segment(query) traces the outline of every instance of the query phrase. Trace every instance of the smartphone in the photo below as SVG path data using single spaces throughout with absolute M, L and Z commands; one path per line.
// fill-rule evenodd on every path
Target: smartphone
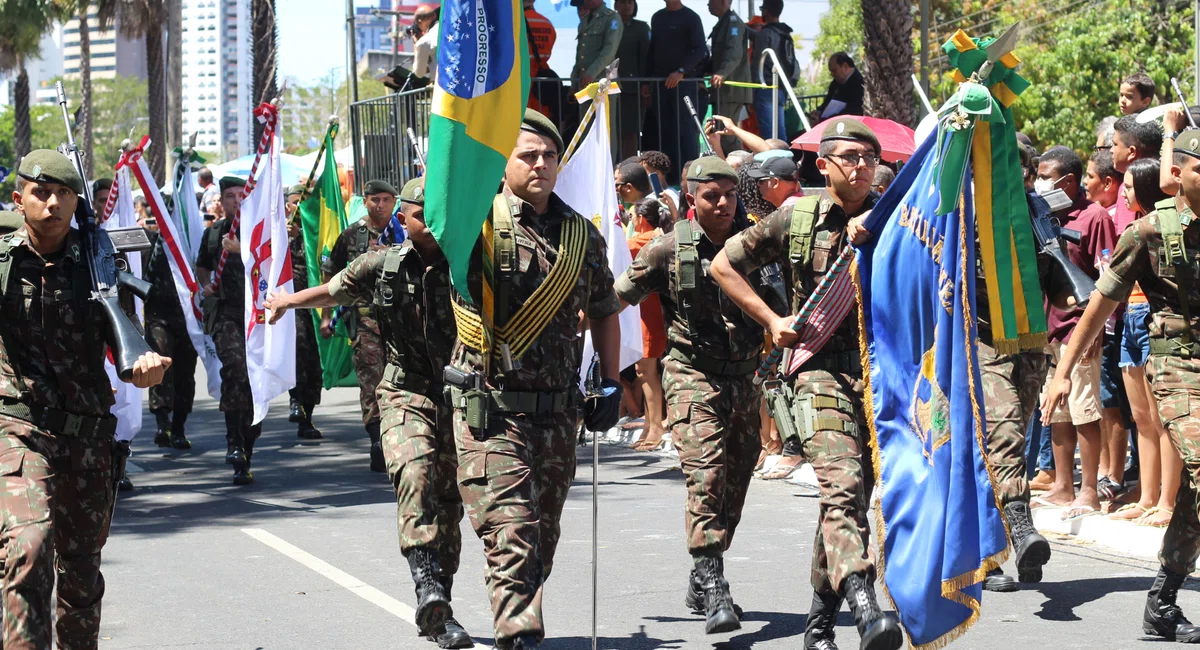
M 654 192 L 655 196 L 662 196 L 663 190 L 659 176 L 657 173 L 650 173 L 649 176 L 650 183 Z

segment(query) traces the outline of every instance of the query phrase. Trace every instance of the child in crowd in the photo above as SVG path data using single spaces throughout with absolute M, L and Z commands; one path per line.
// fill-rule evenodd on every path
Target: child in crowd
M 1121 114 L 1126 116 L 1136 114 L 1149 108 L 1154 102 L 1156 90 L 1156 85 L 1152 78 L 1143 72 L 1139 72 L 1124 79 L 1119 86 L 1119 106 Z

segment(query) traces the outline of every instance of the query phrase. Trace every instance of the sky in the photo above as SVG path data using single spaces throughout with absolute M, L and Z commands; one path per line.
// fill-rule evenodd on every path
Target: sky
M 339 68 L 338 74 L 345 75 L 346 53 L 345 30 L 345 3 L 331 0 L 288 0 L 278 3 L 280 66 L 280 77 L 296 79 L 303 85 L 311 85 L 328 75 L 332 69 Z M 551 0 L 536 0 L 535 8 L 555 24 L 558 34 L 550 65 L 563 76 L 568 75 L 574 62 L 575 36 L 578 19 L 574 9 L 564 1 L 562 9 L 556 10 Z M 819 18 L 828 10 L 828 0 L 786 0 L 782 20 L 807 39 L 802 43 L 807 46 L 819 31 Z M 707 34 L 717 19 L 708 13 L 706 0 L 684 0 L 684 4 L 700 14 Z M 650 17 L 662 4 L 657 0 L 641 0 L 637 19 L 649 22 Z M 734 9 L 745 18 L 748 0 L 734 0 Z M 377 6 L 377 2 L 355 0 L 356 6 Z M 798 59 L 806 64 L 810 55 L 798 51 Z M 759 2 L 755 1 L 756 13 Z M 605 2 L 611 7 L 611 0 Z

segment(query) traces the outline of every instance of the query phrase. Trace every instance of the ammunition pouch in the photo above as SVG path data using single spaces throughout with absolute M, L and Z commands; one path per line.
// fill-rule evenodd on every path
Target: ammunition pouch
M 474 426 L 470 423 L 472 409 L 482 410 L 488 413 L 507 413 L 533 415 L 541 415 L 561 412 L 576 405 L 577 395 L 573 392 L 561 391 L 543 392 L 470 389 L 463 389 L 456 386 L 447 386 L 451 407 L 467 409 L 468 426 Z
M 838 352 L 822 352 L 815 355 L 804 363 L 801 367 L 801 372 L 816 371 L 821 370 L 833 373 L 860 375 L 863 371 L 860 352 L 856 349 Z
M 55 408 L 3 399 L 0 403 L 0 414 L 27 422 L 40 429 L 56 434 L 84 438 L 110 438 L 115 434 L 117 419 L 113 416 L 93 417 L 74 414 Z
M 795 400 L 794 390 L 790 384 L 775 379 L 764 382 L 764 396 L 768 413 L 775 421 L 782 442 L 786 445 L 791 439 L 802 441 L 801 428 L 795 417 L 792 406 Z
M 219 296 L 215 295 L 202 297 L 200 304 L 203 321 L 203 330 L 206 335 L 212 336 L 216 332 L 217 313 L 219 306 Z
M 131 454 L 129 441 L 114 441 L 111 447 L 112 471 L 112 479 L 115 493 L 118 485 L 126 475 L 127 461 Z
M 1194 342 L 1187 335 L 1171 338 L 1151 338 L 1149 344 L 1151 354 L 1158 356 L 1173 356 L 1185 359 L 1200 359 L 1200 343 Z
M 425 376 L 405 371 L 401 366 L 388 361 L 381 379 L 390 383 L 397 389 L 429 397 L 433 383 L 431 379 Z
M 757 357 L 744 360 L 722 360 L 696 355 L 691 355 L 673 346 L 668 352 L 668 356 L 706 374 L 727 377 L 734 377 L 751 374 L 756 371 L 761 362 Z

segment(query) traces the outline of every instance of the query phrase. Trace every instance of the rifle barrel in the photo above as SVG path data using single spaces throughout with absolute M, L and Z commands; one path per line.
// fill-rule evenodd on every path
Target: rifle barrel
M 1185 98 L 1181 90 L 1177 79 L 1172 77 L 1170 81 L 1172 87 L 1175 93 L 1177 98 L 1183 107 L 1183 112 L 1188 123 L 1191 128 L 1196 129 L 1197 125 L 1189 109 Z

